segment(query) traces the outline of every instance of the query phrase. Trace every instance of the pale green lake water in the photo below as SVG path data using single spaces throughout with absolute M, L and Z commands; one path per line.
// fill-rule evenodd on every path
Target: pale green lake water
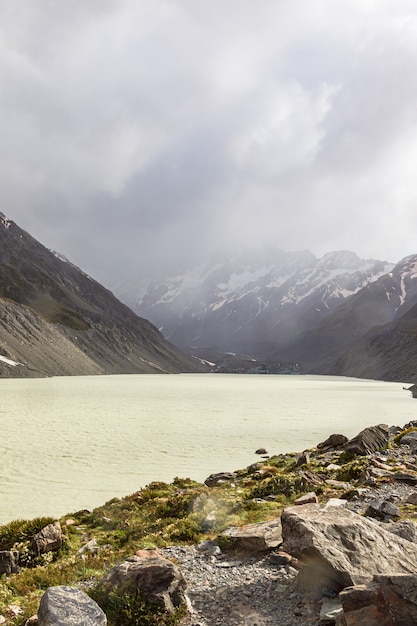
M 0 379 L 1 406 L 0 411 L 0 524 L 18 518 L 30 518 L 41 515 L 60 515 L 84 508 L 90 509 L 112 498 L 130 494 L 154 480 L 171 481 L 176 475 L 202 481 L 212 472 L 238 470 L 260 459 L 253 452 L 263 446 L 271 453 L 299 451 L 313 446 L 335 431 L 351 437 L 367 426 L 383 423 L 403 425 L 417 416 L 417 401 L 402 387 L 408 383 L 389 383 L 356 379 L 301 376 L 184 374 L 180 375 L 138 375 L 91 377 L 64 377 L 44 379 Z

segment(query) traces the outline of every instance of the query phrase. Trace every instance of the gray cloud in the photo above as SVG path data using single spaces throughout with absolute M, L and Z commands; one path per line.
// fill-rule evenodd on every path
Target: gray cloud
M 287 249 L 310 249 L 317 254 L 346 247 L 366 256 L 396 260 L 415 251 L 417 186 L 414 168 L 417 156 L 417 77 L 414 67 L 417 56 L 417 9 L 412 1 L 302 0 L 291 2 L 236 0 L 214 3 L 208 0 L 180 1 L 93 0 L 55 3 L 48 0 L 20 0 L 0 6 L 0 53 L 1 210 L 45 244 L 61 252 L 109 287 L 152 270 L 169 271 L 176 263 L 200 258 L 226 248 L 275 246 Z

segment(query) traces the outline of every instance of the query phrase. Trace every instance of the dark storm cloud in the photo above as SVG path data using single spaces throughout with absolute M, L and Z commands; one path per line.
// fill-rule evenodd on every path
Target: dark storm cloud
M 0 122 L 2 167 L 0 173 L 1 210 L 50 247 L 65 254 L 86 271 L 110 286 L 151 270 L 168 271 L 177 263 L 201 258 L 223 249 L 274 245 L 287 249 L 310 249 L 318 255 L 340 248 L 395 261 L 417 249 L 415 242 L 417 186 L 414 167 L 417 156 L 417 75 L 414 70 L 417 53 L 417 10 L 413 1 L 299 0 L 292 2 L 233 0 L 215 3 L 209 0 L 177 1 L 92 0 L 68 2 L 18 0 L 0 6 Z

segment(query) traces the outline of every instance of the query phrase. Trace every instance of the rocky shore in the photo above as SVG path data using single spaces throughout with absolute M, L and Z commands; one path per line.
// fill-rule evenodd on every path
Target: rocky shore
M 181 624 L 185 626 L 299 626 L 307 624 L 387 626 L 417 624 L 417 421 L 400 427 L 380 425 L 366 429 L 350 440 L 336 433 L 309 451 L 272 456 L 259 449 L 259 462 L 236 472 L 210 475 L 204 485 L 185 479 L 175 479 L 172 484 L 154 483 L 124 499 L 115 499 L 93 511 L 80 511 L 59 520 L 19 521 L 0 528 L 0 623 L 20 625 L 97 624 Z

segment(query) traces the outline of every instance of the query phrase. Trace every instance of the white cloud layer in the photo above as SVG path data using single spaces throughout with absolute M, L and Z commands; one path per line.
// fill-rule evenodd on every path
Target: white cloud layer
M 417 178 L 414 171 L 417 160 L 417 7 L 414 0 L 314 0 L 225 0 L 217 3 L 210 0 L 78 0 L 58 2 L 51 0 L 16 0 L 0 5 L 0 158 L 0 210 L 50 247 L 60 251 L 108 286 L 152 270 L 168 271 L 175 263 L 233 246 L 276 246 L 285 249 L 309 249 L 319 255 L 343 247 L 368 256 L 396 261 L 417 250 Z

